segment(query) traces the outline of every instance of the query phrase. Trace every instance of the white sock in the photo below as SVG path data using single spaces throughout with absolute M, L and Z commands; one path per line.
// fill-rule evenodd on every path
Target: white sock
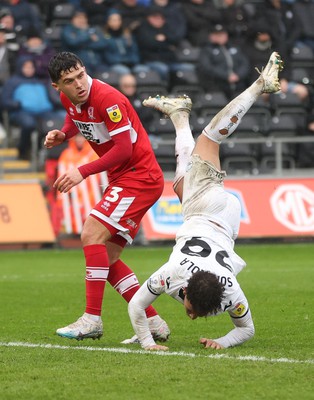
M 87 313 L 84 313 L 84 316 L 93 321 L 98 322 L 101 320 L 101 316 L 91 314 Z
M 171 119 L 174 125 L 176 132 L 175 150 L 176 162 L 176 170 L 174 179 L 173 183 L 173 187 L 175 188 L 186 172 L 186 168 L 195 145 L 195 142 L 191 130 L 189 122 L 189 113 L 184 112 L 180 111 L 171 115 Z
M 181 132 L 177 132 L 175 147 L 176 161 L 176 170 L 173 185 L 174 189 L 178 183 L 183 177 L 186 171 L 187 165 L 190 160 L 191 154 L 195 146 L 195 142 L 190 130 L 190 129 L 186 130 L 182 130 Z
M 211 121 L 204 129 L 202 133 L 213 141 L 219 144 L 226 138 L 232 134 L 238 126 L 242 118 L 251 107 L 262 92 L 263 82 L 260 78 L 247 89 L 225 106 Z

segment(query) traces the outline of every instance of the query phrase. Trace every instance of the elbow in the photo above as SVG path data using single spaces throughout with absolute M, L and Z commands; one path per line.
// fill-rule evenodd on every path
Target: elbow
M 255 329 L 254 324 L 249 325 L 251 326 L 245 328 L 246 332 L 246 335 L 247 339 L 245 340 L 249 340 L 254 337 L 255 333 Z
M 131 142 L 130 142 L 128 146 L 124 148 L 124 158 L 125 160 L 123 161 L 128 161 L 132 156 L 133 150 L 133 146 Z

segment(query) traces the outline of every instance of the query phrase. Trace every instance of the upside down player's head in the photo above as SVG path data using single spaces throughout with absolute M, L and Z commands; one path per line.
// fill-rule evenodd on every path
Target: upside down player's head
M 184 291 L 185 296 L 184 303 L 187 315 L 192 319 L 196 319 L 198 317 L 203 317 L 209 314 L 216 314 L 221 309 L 221 305 L 224 295 L 224 286 L 219 281 L 216 275 L 208 271 L 202 271 L 202 270 L 193 274 L 189 280 Z

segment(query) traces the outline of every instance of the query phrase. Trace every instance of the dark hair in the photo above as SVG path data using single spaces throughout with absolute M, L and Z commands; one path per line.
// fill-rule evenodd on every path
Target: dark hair
M 218 277 L 214 274 L 208 271 L 200 270 L 192 275 L 187 284 L 186 291 L 186 295 L 192 306 L 195 313 L 200 317 L 206 316 L 208 314 L 216 314 L 221 308 L 221 303 L 223 299 L 224 287 L 219 281 Z
M 68 72 L 72 69 L 78 69 L 78 65 L 83 67 L 84 65 L 81 59 L 73 53 L 69 52 L 59 52 L 50 59 L 48 67 L 48 72 L 50 76 L 52 82 L 57 83 L 61 77 L 63 72 Z

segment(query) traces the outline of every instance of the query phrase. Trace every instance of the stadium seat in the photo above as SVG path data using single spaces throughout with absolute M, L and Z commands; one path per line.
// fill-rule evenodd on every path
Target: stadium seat
M 49 131 L 55 129 L 61 129 L 64 123 L 64 117 L 62 116 L 56 115 L 55 117 L 51 118 L 41 118 L 38 122 L 38 130 L 40 133 L 44 134 Z
M 67 3 L 55 4 L 55 5 L 52 12 L 52 20 L 51 25 L 55 26 L 58 25 L 62 25 L 60 26 L 67 24 L 71 19 L 73 15 L 75 9 L 75 5 L 71 3 Z
M 258 118 L 262 118 L 264 124 L 267 126 L 267 122 L 270 118 L 272 113 L 268 99 L 266 100 L 263 96 L 259 96 L 247 113 L 248 114 L 252 115 L 253 114 L 257 116 Z
M 270 173 L 276 168 L 277 150 L 277 144 L 270 139 L 265 141 L 260 147 L 260 162 L 259 166 L 261 173 Z M 288 143 L 280 143 L 280 149 L 282 161 L 282 168 L 287 169 L 295 168 L 296 163 L 295 162 L 295 145 Z
M 163 137 L 168 139 L 171 138 L 175 139 L 175 130 L 173 124 L 171 120 L 167 118 L 164 118 L 159 112 L 160 116 L 160 117 L 155 119 L 149 127 L 149 133 L 158 137 L 161 138 Z
M 314 66 L 313 68 L 307 67 L 293 67 L 291 71 L 291 80 L 295 82 L 304 84 L 305 85 L 313 85 L 314 83 Z
M 142 72 L 134 73 L 137 81 L 137 92 L 143 99 L 150 96 L 154 96 L 158 94 L 161 95 L 168 95 L 167 86 L 166 82 L 163 81 L 158 73 L 154 69 L 146 72 L 140 71 Z
M 189 41 L 184 39 L 180 43 L 176 50 L 177 62 L 197 64 L 196 63 L 198 62 L 201 50 L 200 47 L 194 46 L 193 47 Z
M 117 72 L 113 71 L 103 70 L 98 70 L 93 74 L 93 78 L 98 79 L 109 84 L 110 85 L 118 89 L 120 76 Z
M 157 72 L 153 70 L 151 70 L 146 72 L 142 71 L 135 74 L 137 82 L 137 86 L 140 87 L 145 87 L 160 86 L 165 87 L 166 85 L 165 83 Z
M 280 92 L 276 94 L 271 94 L 269 97 L 270 106 L 274 115 L 286 114 L 301 115 L 306 114 L 307 106 L 308 108 L 308 103 L 301 100 L 295 93 L 289 92 L 286 93 Z
M 283 113 L 275 115 L 270 119 L 268 127 L 268 136 L 287 136 L 291 137 L 296 135 L 298 126 L 297 122 L 297 118 L 295 116 L 288 113 Z
M 313 51 L 309 46 L 304 45 L 300 46 L 294 46 L 291 52 L 291 66 L 294 67 L 301 67 L 314 66 L 314 55 Z
M 175 85 L 172 87 L 170 95 L 174 97 L 178 96 L 187 95 L 191 98 L 192 102 L 194 103 L 197 98 L 200 94 L 204 93 L 203 89 L 198 85 L 194 85 L 185 84 L 181 85 Z
M 256 175 L 259 173 L 258 166 L 260 143 L 255 143 L 251 140 L 263 138 L 265 136 L 261 133 L 253 133 L 252 128 L 245 131 L 241 131 L 239 126 L 236 132 L 229 138 L 220 144 L 220 154 L 222 161 L 222 165 L 223 169 L 226 169 L 229 174 L 237 174 L 235 175 L 244 174 Z M 248 141 L 237 142 L 238 139 L 247 139 Z
M 167 141 L 163 140 L 159 137 L 150 136 L 152 147 L 158 162 L 164 172 L 174 172 L 176 168 L 175 147 L 174 141 Z
M 275 169 L 276 171 L 276 156 L 263 156 L 261 160 L 259 166 L 260 173 L 272 173 Z M 283 156 L 282 157 L 282 169 L 295 169 L 296 165 L 296 161 L 295 161 L 294 157 L 285 155 Z
M 237 139 L 242 137 L 244 137 L 238 134 L 233 136 L 222 142 L 220 146 L 220 153 L 222 158 L 233 156 L 240 157 L 244 157 L 251 156 L 255 157 L 254 150 L 256 149 L 249 143 L 244 142 L 238 143 L 233 141 L 232 138 Z
M 194 138 L 198 137 L 201 133 L 206 125 L 209 123 L 214 116 L 214 114 L 205 116 L 199 116 L 192 110 L 191 114 L 190 115 L 190 125 Z
M 62 47 L 61 35 L 62 27 L 63 26 L 58 25 L 54 26 L 46 27 L 43 32 L 43 38 L 48 41 L 51 45 L 56 51 L 60 51 Z
M 237 129 L 237 136 L 241 133 L 247 133 L 252 136 L 257 133 L 264 134 L 266 133 L 267 129 L 267 122 L 263 114 L 259 114 L 251 113 L 248 112 L 242 119 Z
M 229 175 L 259 175 L 258 162 L 254 157 L 250 156 L 230 156 L 223 159 L 222 164 L 222 169 L 226 171 Z
M 191 88 L 197 93 L 204 93 L 203 89 L 200 84 L 198 78 L 196 71 L 192 70 L 186 70 L 188 71 L 180 70 L 180 69 L 174 73 L 171 80 L 172 82 L 172 92 L 178 92 L 174 89 L 177 87 L 182 87 L 183 92 L 185 86 L 187 89 Z
M 267 138 L 264 143 L 261 144 L 260 154 L 261 158 L 265 157 L 266 156 L 274 156 L 276 152 L 276 146 L 275 142 L 270 139 L 272 138 Z M 281 146 L 281 151 L 283 156 L 292 156 L 293 154 L 293 150 L 292 152 L 291 148 L 288 143 L 282 143 Z
M 215 92 L 210 92 L 199 94 L 195 100 L 193 107 L 196 112 L 201 116 L 205 116 L 209 114 L 214 114 L 222 109 L 229 102 L 226 96 L 223 92 L 217 91 L 213 91 Z
M 38 120 L 37 127 L 37 135 L 33 138 L 32 147 L 33 156 L 36 160 L 36 168 L 40 170 L 43 166 L 45 161 L 48 157 L 51 159 L 57 159 L 61 153 L 63 149 L 67 147 L 67 142 L 61 145 L 53 147 L 53 148 L 48 150 L 44 148 L 43 144 L 44 138 L 48 131 L 55 129 L 61 129 L 64 124 L 64 116 L 57 115 L 52 118 L 42 118 Z
M 149 96 L 153 96 L 152 97 L 157 95 L 164 96 L 168 96 L 168 89 L 163 86 L 156 85 L 156 86 L 141 86 L 137 88 L 137 93 L 139 97 L 143 100 L 149 97 Z

